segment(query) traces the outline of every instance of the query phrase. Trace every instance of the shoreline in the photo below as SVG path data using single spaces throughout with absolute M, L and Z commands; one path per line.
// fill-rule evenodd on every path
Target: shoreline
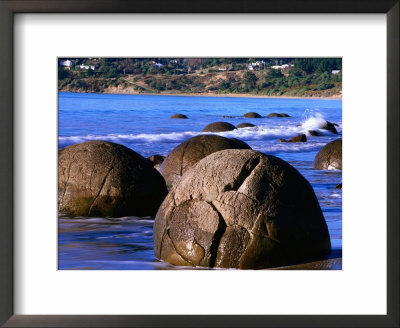
M 277 99 L 308 99 L 331 100 L 342 100 L 342 95 L 335 95 L 327 97 L 311 96 L 306 96 L 302 97 L 296 96 L 286 96 L 288 95 L 276 96 L 259 95 L 249 94 L 243 94 L 229 93 L 225 94 L 207 93 L 143 93 L 125 92 L 121 90 L 121 92 L 98 92 L 100 93 L 92 92 L 86 92 L 68 91 L 58 90 L 58 92 L 71 93 L 76 93 L 99 94 L 124 95 L 136 95 L 167 96 L 190 97 L 196 96 L 201 97 L 217 97 L 240 98 L 254 98 Z

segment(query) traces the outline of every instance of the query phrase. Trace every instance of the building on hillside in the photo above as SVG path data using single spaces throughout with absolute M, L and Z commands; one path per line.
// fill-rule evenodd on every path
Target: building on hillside
M 336 75 L 340 73 L 340 70 L 332 70 L 331 73 L 332 75 Z
M 66 60 L 60 60 L 59 62 L 59 66 L 64 67 L 64 68 L 70 70 L 72 66 L 73 68 L 74 62 L 68 59 Z
M 93 65 L 79 65 L 79 68 L 82 70 L 87 70 L 92 69 L 90 70 L 95 70 L 95 66 Z

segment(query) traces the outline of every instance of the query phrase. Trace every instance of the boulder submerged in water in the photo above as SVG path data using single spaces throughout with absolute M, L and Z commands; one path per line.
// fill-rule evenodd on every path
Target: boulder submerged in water
M 324 170 L 335 169 L 342 170 L 342 138 L 333 141 L 327 144 L 319 151 L 314 160 L 313 165 L 314 169 Z
M 236 128 L 240 129 L 240 128 L 255 127 L 255 125 L 250 123 L 241 123 L 237 125 Z
M 261 118 L 263 117 L 259 114 L 255 112 L 249 112 L 245 114 L 244 113 L 243 117 L 248 118 Z
M 222 132 L 235 130 L 236 128 L 235 126 L 229 123 L 225 122 L 216 122 L 208 124 L 206 127 L 203 128 L 202 132 Z
M 227 138 L 216 135 L 200 135 L 191 138 L 182 143 L 172 150 L 168 155 L 161 166 L 160 171 L 164 178 L 168 186 L 173 186 L 189 168 L 205 157 L 215 152 L 226 149 L 250 149 L 252 148 L 243 141 L 233 138 Z
M 288 114 L 284 113 L 271 113 L 266 116 L 267 118 L 270 117 L 290 117 Z
M 296 169 L 281 159 L 250 150 L 229 149 L 214 153 L 204 158 L 186 172 L 170 192 L 160 207 L 155 220 L 154 229 L 154 249 L 156 258 L 175 265 L 224 268 L 257 269 L 281 266 L 320 257 L 330 253 L 331 246 L 328 229 L 317 199 L 311 185 Z
M 186 115 L 182 114 L 175 114 L 170 117 L 172 119 L 188 119 L 188 117 Z
M 58 159 L 58 183 L 59 211 L 74 216 L 88 216 L 115 217 L 131 215 L 140 216 L 154 216 L 168 192 L 164 179 L 158 171 L 152 167 L 150 161 L 125 146 L 105 141 L 89 141 L 83 143 L 72 145 L 59 150 Z
M 305 134 L 301 134 L 301 135 L 296 136 L 289 139 L 288 140 L 284 139 L 280 139 L 277 141 L 282 142 L 307 142 L 307 139 Z

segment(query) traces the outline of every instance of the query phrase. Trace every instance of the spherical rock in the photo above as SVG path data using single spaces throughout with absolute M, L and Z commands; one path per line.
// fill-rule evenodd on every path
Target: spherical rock
M 236 128 L 244 128 L 251 127 L 255 127 L 255 125 L 250 123 L 241 123 L 237 125 Z
M 209 124 L 203 128 L 202 132 L 222 132 L 235 130 L 236 128 L 235 126 L 229 123 L 225 122 L 216 122 Z
M 74 216 L 110 216 L 114 217 L 130 215 L 141 216 L 154 216 L 168 191 L 164 180 L 160 173 L 152 167 L 151 162 L 127 147 L 113 143 L 102 141 L 91 141 L 60 148 L 58 156 L 58 181 L 59 211 Z
M 175 114 L 170 117 L 172 119 L 188 119 L 188 117 L 186 115 L 182 114 Z
M 261 118 L 263 117 L 259 114 L 255 112 L 249 112 L 245 114 L 244 113 L 243 117 L 250 118 Z
M 154 227 L 154 248 L 156 258 L 175 265 L 227 268 L 258 269 L 285 265 L 323 256 L 329 253 L 331 248 L 329 232 L 317 199 L 310 184 L 296 169 L 281 159 L 250 150 L 229 149 L 214 153 L 204 158 L 186 172 L 170 192 L 162 204 L 156 216 Z
M 342 170 L 342 138 L 333 141 L 327 144 L 319 151 L 314 160 L 313 166 L 315 169 L 319 169 L 323 170 L 328 169 L 337 169 Z
M 174 185 L 188 169 L 203 158 L 215 152 L 226 149 L 252 149 L 246 143 L 240 140 L 232 138 L 231 139 L 215 135 L 200 135 L 191 138 L 179 145 L 170 152 L 159 169 L 164 178 L 168 186 Z

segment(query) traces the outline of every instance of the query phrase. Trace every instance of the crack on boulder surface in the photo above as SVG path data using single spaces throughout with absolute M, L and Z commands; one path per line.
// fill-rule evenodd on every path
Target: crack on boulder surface
M 176 246 L 174 242 L 169 233 L 169 230 L 167 230 L 167 234 L 176 253 L 185 261 L 191 265 L 195 267 L 196 265 L 186 257 L 178 251 Z
M 112 162 L 111 160 L 110 166 L 102 182 L 98 192 L 94 198 L 90 207 L 88 211 L 87 215 L 90 216 L 92 209 L 96 201 L 100 195 L 101 191 L 102 191 L 106 181 L 110 173 L 114 167 L 115 157 L 113 157 Z
M 228 184 L 224 186 L 223 191 L 237 191 L 243 184 L 246 179 L 250 176 L 253 171 L 259 164 L 261 160 L 261 159 L 258 155 L 257 157 L 253 157 L 246 161 L 246 162 L 243 166 L 240 172 L 233 182 Z
M 209 250 L 210 254 L 209 267 L 213 268 L 215 265 L 216 260 L 219 246 L 222 238 L 226 230 L 227 226 L 225 221 L 222 215 L 217 209 L 212 202 L 207 202 L 214 210 L 218 215 L 219 221 L 217 229 L 215 233 Z

